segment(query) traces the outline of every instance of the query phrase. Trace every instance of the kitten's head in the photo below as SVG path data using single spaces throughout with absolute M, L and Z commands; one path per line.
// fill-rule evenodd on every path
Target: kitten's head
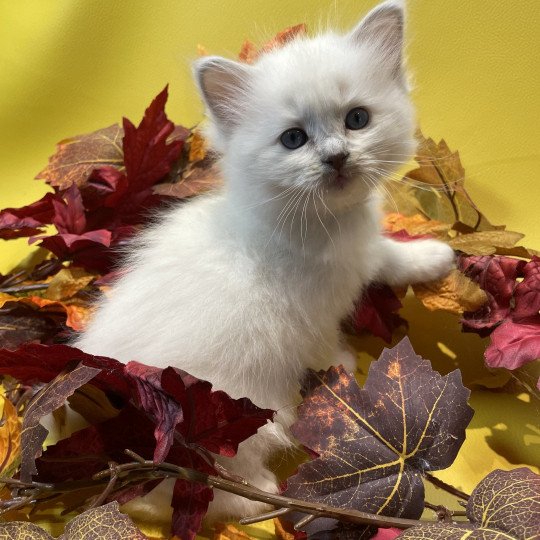
M 367 199 L 380 180 L 407 159 L 414 150 L 414 116 L 402 60 L 404 15 L 401 3 L 395 0 L 385 2 L 374 9 L 347 35 L 325 34 L 312 38 L 298 38 L 281 48 L 264 53 L 253 66 L 217 57 L 202 58 L 196 64 L 196 76 L 210 119 L 210 138 L 215 149 L 223 155 L 223 165 L 230 188 L 240 190 L 254 200 L 276 196 L 288 189 L 287 196 L 298 191 L 322 196 L 325 204 L 335 211 L 347 209 Z

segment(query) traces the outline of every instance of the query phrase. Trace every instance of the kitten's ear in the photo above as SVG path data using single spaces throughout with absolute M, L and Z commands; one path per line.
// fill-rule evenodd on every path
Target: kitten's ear
M 403 0 L 389 0 L 380 4 L 367 14 L 347 37 L 360 45 L 371 45 L 381 56 L 382 63 L 390 69 L 393 76 L 404 82 L 403 64 L 404 18 L 405 20 Z
M 194 67 L 195 76 L 201 93 L 209 111 L 216 122 L 220 125 L 220 129 L 225 132 L 237 121 L 241 113 L 243 99 L 249 82 L 250 66 L 220 57 L 204 57 L 195 62 Z

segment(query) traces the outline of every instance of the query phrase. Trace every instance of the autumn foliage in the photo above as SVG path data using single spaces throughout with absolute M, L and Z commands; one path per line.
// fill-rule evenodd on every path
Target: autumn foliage
M 246 398 L 235 399 L 177 368 L 160 369 L 133 361 L 125 365 L 112 358 L 89 355 L 65 344 L 72 332 L 82 330 L 92 314 L 92 301 L 98 294 L 106 294 L 117 272 L 118 253 L 145 225 L 153 211 L 175 200 L 177 204 L 221 185 L 219 169 L 200 132 L 173 123 L 166 115 L 167 87 L 151 102 L 138 126 L 128 120 L 90 133 L 61 141 L 46 167 L 38 174 L 53 190 L 31 205 L 0 210 L 0 239 L 26 238 L 43 249 L 40 263 L 0 277 L 0 374 L 3 378 L 0 433 L 0 473 L 4 480 L 0 508 L 7 522 L 0 523 L 0 538 L 54 538 L 33 522 L 36 508 L 53 508 L 68 515 L 62 539 L 82 538 L 91 527 L 100 538 L 148 539 L 118 507 L 148 492 L 165 479 L 159 472 L 176 470 L 170 535 L 187 540 L 196 536 L 214 491 L 211 479 L 227 474 L 215 463 L 215 455 L 234 456 L 240 443 L 273 418 L 274 411 L 259 409 Z M 306 450 L 308 459 L 286 481 L 283 494 L 291 499 L 382 517 L 419 520 L 425 507 L 423 479 L 432 471 L 451 466 L 465 438 L 465 430 L 473 415 L 459 369 L 443 376 L 415 353 L 406 337 L 372 364 L 363 388 L 340 366 L 306 375 L 293 434 Z M 537 252 L 518 244 L 524 235 L 490 223 L 465 190 L 465 172 L 457 152 L 418 133 L 417 167 L 389 185 L 383 226 L 387 235 L 404 242 L 432 236 L 448 243 L 458 252 L 457 269 L 438 282 L 415 284 L 409 291 L 429 310 L 442 310 L 456 315 L 455 324 L 490 340 L 484 354 L 487 367 L 511 371 L 517 383 L 535 399 L 538 390 L 523 373 L 540 359 L 540 258 Z M 464 530 L 474 538 L 540 538 L 540 478 L 526 468 L 509 471 L 494 471 L 479 484 L 466 503 L 467 522 L 395 523 L 399 528 L 378 529 L 373 523 L 330 512 L 308 523 L 300 510 L 275 523 L 279 538 L 395 538 L 407 526 L 400 538 L 463 538 Z M 370 333 L 391 344 L 396 330 L 409 324 L 400 313 L 406 292 L 375 282 L 357 301 L 355 310 L 343 324 L 348 333 Z M 80 428 L 43 446 L 49 434 L 40 422 L 47 414 L 61 415 L 66 403 L 86 421 Z M 251 63 L 263 51 L 282 44 L 306 31 L 302 24 L 282 32 L 260 50 L 246 41 L 240 59 Z M 250 538 L 233 525 L 219 525 L 214 532 L 218 540 Z M 292 523 L 304 519 L 303 532 L 293 531 Z

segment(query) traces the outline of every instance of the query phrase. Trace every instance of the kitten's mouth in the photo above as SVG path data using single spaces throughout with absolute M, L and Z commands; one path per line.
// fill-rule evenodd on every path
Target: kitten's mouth
M 342 170 L 335 171 L 330 175 L 329 175 L 327 180 L 329 185 L 333 188 L 340 190 L 343 190 L 350 182 L 352 178 L 350 174 L 348 174 Z

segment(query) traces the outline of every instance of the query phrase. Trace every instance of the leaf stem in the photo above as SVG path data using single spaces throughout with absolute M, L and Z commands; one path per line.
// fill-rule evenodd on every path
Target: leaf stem
M 470 497 L 470 496 L 457 488 L 439 479 L 428 473 L 426 473 L 425 478 L 431 483 L 438 488 L 443 490 L 455 496 L 460 499 L 467 501 Z

